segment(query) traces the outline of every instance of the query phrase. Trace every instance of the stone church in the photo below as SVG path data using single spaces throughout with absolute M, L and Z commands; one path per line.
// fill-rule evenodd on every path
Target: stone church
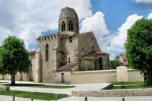
M 38 45 L 38 50 L 29 52 L 31 61 L 32 61 L 32 67 L 29 74 L 31 80 L 33 80 L 36 82 L 53 82 L 53 83 L 57 82 L 58 76 L 56 75 L 60 72 L 84 71 L 86 71 L 105 70 L 109 69 L 109 56 L 108 54 L 101 51 L 99 47 L 96 39 L 93 33 L 93 32 L 80 33 L 79 30 L 79 19 L 77 14 L 73 8 L 66 7 L 61 10 L 60 16 L 58 22 L 58 32 L 38 37 L 37 39 Z M 62 79 L 64 74 L 62 72 Z

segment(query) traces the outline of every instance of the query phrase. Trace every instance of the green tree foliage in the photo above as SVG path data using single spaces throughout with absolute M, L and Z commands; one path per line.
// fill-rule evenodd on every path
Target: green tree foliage
M 119 66 L 122 65 L 117 61 L 119 60 L 111 60 L 110 63 L 110 69 L 115 69 Z
M 124 56 L 124 54 L 119 54 L 121 55 L 117 55 L 115 58 L 115 60 L 119 60 L 120 56 Z
M 142 18 L 143 19 L 138 20 L 128 31 L 127 35 L 127 39 L 125 45 L 126 51 L 126 55 L 128 59 L 128 63 L 130 67 L 140 70 L 144 75 L 144 80 L 146 85 L 151 86 L 152 86 L 152 20 L 150 20 Z
M 117 60 L 121 57 L 119 56 L 117 56 L 116 55 L 115 60 Z
M 24 42 L 14 36 L 10 36 L 4 40 L 1 47 L 0 48 L 0 73 L 3 74 L 10 74 L 11 76 L 11 84 L 14 85 L 15 85 L 15 76 L 17 73 L 18 72 L 22 73 L 23 72 L 28 72 L 29 70 L 30 65 L 31 67 L 31 62 L 29 58 L 29 55 L 27 51 L 24 46 Z

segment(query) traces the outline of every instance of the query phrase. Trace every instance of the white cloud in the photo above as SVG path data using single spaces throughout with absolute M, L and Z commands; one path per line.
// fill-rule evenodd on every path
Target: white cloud
M 152 3 L 152 0 L 133 0 L 137 3 L 144 3 L 149 4 L 147 3 Z
M 97 34 L 104 35 L 108 33 L 109 33 L 109 32 L 105 23 L 104 16 L 105 15 L 101 12 L 96 12 L 94 15 L 87 17 L 82 21 L 82 25 L 81 32 L 92 31 L 97 32 L 99 32 L 94 34 Z
M 148 19 L 152 19 L 152 13 L 151 12 L 148 16 Z
M 125 49 L 124 51 L 124 44 L 126 40 L 127 36 L 127 31 L 130 27 L 131 29 L 131 27 L 135 22 L 143 17 L 144 16 L 139 16 L 136 14 L 135 14 L 128 16 L 128 17 L 125 22 L 126 23 L 122 24 L 122 26 L 118 28 L 118 31 L 116 36 L 112 38 L 111 42 L 109 43 L 111 44 L 109 48 L 109 53 L 110 53 L 112 58 L 113 58 L 117 55 L 121 55 L 119 54 L 124 53 Z
M 54 0 L 56 1 L 52 0 L 1 0 L 0 3 L 0 14 L 1 12 L 0 21 L 0 36 L 1 34 L 0 43 L 1 45 L 2 41 L 2 40 L 8 36 L 8 34 L 14 35 L 24 40 L 28 48 L 30 44 L 31 45 L 36 44 L 36 39 L 40 34 L 42 32 L 46 31 L 50 29 L 51 30 L 57 29 L 58 24 L 58 20 L 61 8 L 68 6 L 74 8 L 78 14 L 79 18 L 80 19 L 84 18 L 84 17 L 92 15 L 90 0 Z
M 103 51 L 106 51 L 106 46 L 108 43 L 107 38 L 104 38 L 104 35 L 108 35 L 109 31 L 107 27 L 105 22 L 104 15 L 102 12 L 96 12 L 94 15 L 87 17 L 82 21 L 81 28 L 81 32 L 84 32 L 93 31 L 97 39 L 98 43 L 100 47 Z

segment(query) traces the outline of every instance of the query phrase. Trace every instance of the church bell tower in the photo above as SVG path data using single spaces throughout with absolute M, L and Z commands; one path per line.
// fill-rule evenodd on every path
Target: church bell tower
M 67 31 L 70 32 L 74 32 L 78 34 L 79 32 L 79 19 L 77 15 L 77 14 L 73 8 L 65 7 L 66 8 L 62 8 L 61 11 L 58 23 L 58 29 L 60 33 Z

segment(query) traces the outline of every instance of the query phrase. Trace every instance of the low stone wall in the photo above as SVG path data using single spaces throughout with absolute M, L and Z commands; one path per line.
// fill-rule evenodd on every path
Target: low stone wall
M 102 83 L 117 82 L 117 74 L 118 76 L 117 70 L 100 70 L 96 71 L 72 71 L 74 72 L 69 71 L 56 73 L 56 78 L 55 76 L 56 83 L 61 83 L 62 81 L 62 73 L 64 73 L 64 83 L 80 84 L 97 83 Z M 136 70 L 135 70 L 130 69 L 126 70 L 128 74 L 127 76 L 129 77 L 127 77 L 128 79 L 126 80 L 131 81 L 143 81 L 143 77 L 140 73 L 140 72 Z M 26 73 L 21 75 L 20 73 L 17 73 L 16 78 L 16 80 L 24 80 L 28 81 L 30 80 L 30 76 Z M 11 79 L 10 75 L 0 75 L 0 79 L 3 80 L 9 80 Z M 123 75 L 123 73 L 119 73 L 119 75 Z
M 117 75 L 116 70 L 103 70 L 101 71 L 86 71 L 72 72 L 71 75 L 71 83 L 74 84 L 78 84 L 93 83 L 97 83 L 112 82 L 117 81 Z
M 23 74 L 17 73 L 16 77 L 15 75 L 15 80 L 21 81 L 19 80 L 23 81 L 21 80 L 25 81 L 29 81 L 29 75 L 26 73 L 21 73 Z M 11 76 L 9 75 L 0 75 L 0 80 L 11 80 Z
M 152 96 L 152 89 L 130 89 L 126 90 L 108 90 L 94 91 L 73 91 L 72 94 L 74 96 L 81 96 L 96 97 L 118 97 L 133 96 Z
M 4 86 L 0 85 L 0 91 L 3 91 L 10 90 L 10 86 Z
M 144 81 L 143 75 L 138 71 L 136 70 L 128 69 L 128 81 Z
M 70 78 L 71 73 L 69 72 L 65 72 L 67 71 L 63 72 L 60 72 L 56 73 L 56 82 L 58 83 L 62 83 L 62 79 L 61 75 L 64 74 L 64 83 L 71 83 L 71 76 Z
M 71 75 L 71 83 L 74 84 L 78 84 L 93 83 L 100 83 L 113 82 L 117 82 L 117 70 L 102 70 L 98 71 L 84 71 L 72 72 Z M 136 70 L 129 69 L 127 70 L 128 74 L 128 81 L 143 81 L 143 77 L 140 73 L 140 72 Z

